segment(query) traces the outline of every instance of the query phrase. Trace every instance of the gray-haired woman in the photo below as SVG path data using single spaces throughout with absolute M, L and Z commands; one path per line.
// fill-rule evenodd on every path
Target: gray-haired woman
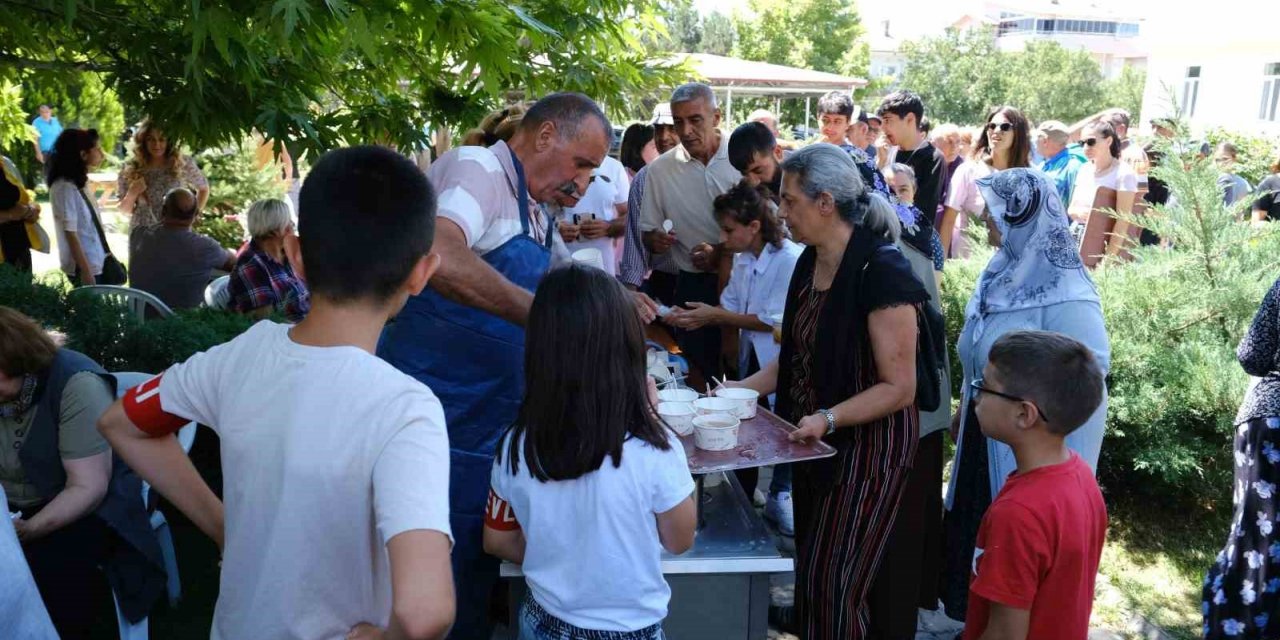
M 799 426 L 793 440 L 821 439 L 839 450 L 835 457 L 794 466 L 796 552 L 795 619 L 800 635 L 810 640 L 867 638 L 867 595 L 898 507 L 918 442 L 919 417 L 915 402 L 918 307 L 930 297 L 895 244 L 901 226 L 889 201 L 867 188 L 853 160 L 837 146 L 823 143 L 801 149 L 784 161 L 780 214 L 788 223 L 795 240 L 809 246 L 798 260 L 788 291 L 780 358 L 740 384 L 765 394 L 777 391 L 777 413 Z
M 291 323 L 301 320 L 309 310 L 309 294 L 303 281 L 297 277 L 287 258 L 284 248 L 285 237 L 295 233 L 291 211 L 287 203 L 276 198 L 256 201 L 250 207 L 246 216 L 251 240 L 241 253 L 231 274 L 228 285 L 229 309 L 262 317 L 274 312 L 281 312 Z

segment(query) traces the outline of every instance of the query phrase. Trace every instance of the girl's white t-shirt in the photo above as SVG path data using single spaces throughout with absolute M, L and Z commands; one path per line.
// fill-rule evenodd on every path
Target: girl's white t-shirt
M 1092 161 L 1080 167 L 1068 210 L 1073 219 L 1085 219 L 1092 211 L 1097 189 L 1101 187 L 1109 188 L 1119 192 L 1136 192 L 1138 188 L 1138 175 L 1128 163 L 1118 160 L 1114 160 L 1110 169 L 1102 174 L 1096 174 Z
M 670 432 L 670 449 L 662 451 L 635 437 L 624 442 L 620 466 L 616 468 L 607 456 L 599 469 L 573 480 L 540 482 L 527 471 L 523 454 L 516 474 L 511 473 L 507 446 L 510 436 L 502 442 L 491 476 L 492 491 L 509 505 L 524 532 L 526 544 L 523 572 L 536 602 L 556 618 L 583 629 L 633 632 L 664 620 L 671 592 L 661 572 L 662 550 L 655 515 L 673 509 L 695 490 L 681 441 Z

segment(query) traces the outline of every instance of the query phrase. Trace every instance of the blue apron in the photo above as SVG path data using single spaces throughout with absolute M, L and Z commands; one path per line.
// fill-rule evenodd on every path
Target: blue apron
M 411 299 L 381 339 L 377 354 L 401 371 L 428 385 L 443 404 L 451 449 L 450 492 L 451 527 L 455 542 L 451 555 L 457 606 L 456 620 L 450 639 L 490 639 L 491 630 L 487 620 L 489 596 L 498 576 L 498 560 L 482 550 L 483 514 L 486 504 L 495 450 L 506 428 L 515 420 L 523 392 L 524 329 L 499 317 L 449 300 L 429 288 Z M 516 195 L 523 232 L 481 258 L 515 285 L 533 291 L 548 269 L 553 228 L 548 228 L 544 245 L 531 238 L 527 187 L 522 163 L 511 154 L 517 177 Z

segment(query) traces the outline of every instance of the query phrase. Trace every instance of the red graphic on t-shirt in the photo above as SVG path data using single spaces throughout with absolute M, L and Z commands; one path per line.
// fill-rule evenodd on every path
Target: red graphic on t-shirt
M 491 488 L 488 497 L 485 515 L 485 527 L 499 531 L 513 531 L 521 528 L 509 503 L 495 493 Z
M 161 374 L 127 391 L 124 396 L 122 404 L 126 415 L 137 428 L 151 436 L 160 436 L 174 433 L 191 421 L 181 417 L 165 412 L 161 404 L 160 391 Z

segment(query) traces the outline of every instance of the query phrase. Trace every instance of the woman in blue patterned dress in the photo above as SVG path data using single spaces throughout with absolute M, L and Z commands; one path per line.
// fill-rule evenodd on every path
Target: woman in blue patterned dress
M 1237 415 L 1234 443 L 1235 469 L 1233 524 L 1224 548 L 1206 577 L 1203 590 L 1204 635 L 1206 639 L 1231 638 L 1280 638 L 1280 614 L 1280 592 L 1280 511 L 1276 504 L 1277 486 L 1280 482 L 1280 279 L 1270 289 L 1237 351 L 1238 360 L 1246 372 L 1254 378 Z

